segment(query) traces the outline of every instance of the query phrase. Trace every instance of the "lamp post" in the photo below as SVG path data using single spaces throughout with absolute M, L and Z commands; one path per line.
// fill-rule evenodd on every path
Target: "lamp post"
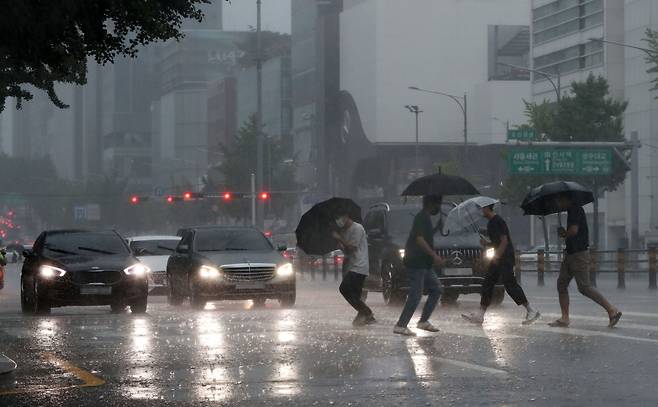
M 405 108 L 415 115 L 415 165 L 414 172 L 419 171 L 419 114 L 424 111 L 420 110 L 418 105 L 405 105 Z
M 448 97 L 454 101 L 459 106 L 462 111 L 463 115 L 463 127 L 464 149 L 464 153 L 466 156 L 466 150 L 468 143 L 468 133 L 467 110 L 467 96 L 465 92 L 463 96 L 458 96 L 442 92 L 431 90 L 424 89 L 413 86 L 409 86 L 408 89 L 416 91 L 421 92 L 439 95 Z
M 263 144 L 264 144 L 262 128 L 262 117 L 263 113 L 262 98 L 262 80 L 261 23 L 261 0 L 256 0 L 257 10 L 256 48 L 257 93 L 256 136 L 256 163 L 255 186 L 258 190 L 263 190 Z M 257 227 L 264 228 L 264 208 L 262 204 L 258 204 L 256 210 L 255 222 Z
M 639 50 L 644 52 L 649 56 L 655 56 L 658 52 L 655 51 L 651 49 L 637 46 L 620 42 L 600 39 L 596 38 L 589 38 L 588 40 L 591 42 L 597 42 L 614 45 Z
M 547 72 L 525 67 L 518 66 L 501 62 L 497 62 L 498 65 L 505 66 L 537 74 L 545 78 L 549 81 L 553 88 L 556 94 L 556 100 L 559 105 L 561 98 L 561 75 L 559 69 L 553 74 Z M 553 79 L 555 76 L 557 84 Z

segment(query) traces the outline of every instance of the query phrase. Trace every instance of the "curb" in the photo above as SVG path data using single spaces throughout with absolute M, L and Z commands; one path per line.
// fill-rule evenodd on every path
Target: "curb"
M 11 359 L 0 353 L 0 374 L 5 374 L 13 372 L 17 367 L 17 366 L 16 362 Z

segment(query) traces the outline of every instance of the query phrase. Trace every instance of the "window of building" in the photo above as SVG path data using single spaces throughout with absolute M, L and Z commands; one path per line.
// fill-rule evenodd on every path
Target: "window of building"
M 575 32 L 593 27 L 603 23 L 603 0 L 559 0 L 533 10 L 533 34 L 534 42 L 538 44 Z
M 567 73 L 599 66 L 603 64 L 603 44 L 600 42 L 591 42 L 571 47 L 535 58 L 534 63 L 535 69 L 545 72 L 555 74 L 559 73 L 563 74 Z M 542 76 L 536 76 L 535 81 L 545 80 Z

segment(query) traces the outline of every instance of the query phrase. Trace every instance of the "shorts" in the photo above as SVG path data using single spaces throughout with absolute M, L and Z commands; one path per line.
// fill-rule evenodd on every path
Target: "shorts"
M 578 287 L 590 287 L 590 265 L 591 260 L 589 251 L 583 251 L 572 254 L 567 254 L 562 262 L 558 280 L 568 283 L 572 278 L 576 280 Z

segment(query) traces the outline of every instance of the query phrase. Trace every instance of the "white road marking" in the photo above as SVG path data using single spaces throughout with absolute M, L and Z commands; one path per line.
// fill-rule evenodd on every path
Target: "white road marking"
M 622 335 L 621 334 L 604 332 L 573 328 L 559 328 L 536 326 L 530 327 L 530 330 L 535 331 L 558 334 L 563 334 L 586 337 L 596 337 L 594 336 L 634 341 L 639 342 L 644 342 L 658 344 L 658 339 L 645 338 L 632 336 Z
M 629 323 L 625 322 L 623 316 L 617 327 L 622 328 L 636 329 L 641 330 L 654 331 L 658 332 L 658 326 L 652 325 Z M 582 320 L 587 321 L 600 322 L 602 326 L 606 326 L 609 322 L 609 318 L 596 317 L 580 315 L 575 315 L 571 314 L 569 319 Z M 558 318 L 562 315 L 549 313 L 543 315 L 550 318 Z M 623 313 L 625 317 L 628 314 Z
M 500 375 L 505 375 L 509 374 L 505 371 L 476 364 L 467 362 L 439 357 L 432 357 L 432 359 L 437 360 L 446 364 L 452 365 L 458 367 L 474 370 L 489 374 Z

